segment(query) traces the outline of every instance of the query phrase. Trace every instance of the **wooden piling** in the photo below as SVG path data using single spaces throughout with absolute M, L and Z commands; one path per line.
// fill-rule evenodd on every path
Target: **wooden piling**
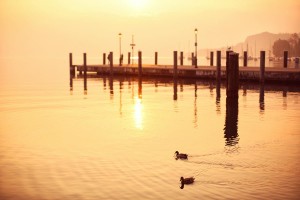
M 226 71 L 227 75 L 227 83 L 226 92 L 228 97 L 238 97 L 239 81 L 239 54 L 237 53 L 232 52 L 227 56 L 229 56 L 228 65 L 228 71 Z
M 106 53 L 103 53 L 103 65 L 106 65 Z
M 75 76 L 76 72 L 75 71 L 75 67 L 73 65 L 72 53 L 69 53 L 69 64 L 70 76 Z
M 86 53 L 83 54 L 83 58 L 84 72 L 84 91 L 87 91 L 87 64 L 86 57 Z
M 194 62 L 195 58 L 194 60 L 194 53 L 192 53 L 191 56 L 192 65 L 193 67 L 195 63 Z
M 284 51 L 284 68 L 287 68 L 288 58 L 288 51 Z
M 109 56 L 110 68 L 110 75 L 113 75 L 113 52 L 110 52 Z
M 246 67 L 247 67 L 248 56 L 248 52 L 246 51 L 244 51 L 243 62 L 243 66 Z
M 180 65 L 183 66 L 183 59 L 184 61 L 183 56 L 183 52 L 181 50 L 180 55 Z
M 138 72 L 139 76 L 142 76 L 142 53 L 140 50 L 138 53 Z
M 177 55 L 177 51 L 174 51 L 173 54 L 173 77 L 176 78 L 177 78 L 178 73 L 177 66 L 177 62 L 178 60 Z
M 214 51 L 210 52 L 210 66 L 214 66 L 213 65 L 214 61 L 213 63 L 214 57 L 214 52 L 212 52 Z
M 128 65 L 130 65 L 131 55 L 130 51 L 129 53 L 128 51 Z
M 158 52 L 155 52 L 155 65 L 159 64 L 158 63 Z
M 221 51 L 217 51 L 217 63 L 215 64 L 217 64 L 216 68 L 217 68 L 216 78 L 219 83 L 221 80 Z
M 264 83 L 265 75 L 265 51 L 261 51 L 260 54 L 260 82 L 263 83 Z

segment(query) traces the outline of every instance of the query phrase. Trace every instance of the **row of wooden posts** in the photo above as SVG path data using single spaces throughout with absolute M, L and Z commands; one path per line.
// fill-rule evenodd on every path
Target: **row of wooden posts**
M 226 51 L 226 80 L 227 96 L 238 96 L 239 80 L 239 54 L 231 51 Z M 262 83 L 264 82 L 265 66 L 265 51 L 260 51 L 260 82 Z M 216 78 L 218 82 L 221 81 L 221 51 L 217 51 Z M 177 79 L 178 73 L 178 52 L 174 50 L 173 55 L 173 77 Z M 84 89 L 87 90 L 87 70 L 86 53 L 83 54 L 84 80 Z M 140 78 L 142 75 L 142 53 L 140 50 L 138 53 L 138 74 Z M 70 64 L 70 75 L 75 77 L 75 68 L 72 62 L 72 53 L 69 54 Z M 113 75 L 113 52 L 110 52 L 110 75 Z M 181 55 L 182 57 L 182 52 Z M 182 65 L 182 60 L 181 63 Z
M 286 68 L 287 68 L 288 64 L 288 51 L 284 51 L 283 60 L 283 67 Z M 248 53 L 249 52 L 245 51 L 243 53 L 243 66 L 246 67 L 248 66 Z M 210 66 L 214 66 L 214 52 L 210 52 Z M 180 65 L 183 66 L 184 56 L 184 54 L 181 50 L 180 55 Z M 155 52 L 154 61 L 154 65 L 158 65 L 158 52 Z M 131 54 L 132 53 L 128 52 L 128 65 L 132 64 L 131 61 Z M 103 65 L 106 65 L 106 53 L 103 53 Z M 119 66 L 122 66 L 122 62 L 120 58 L 119 61 Z M 195 59 L 192 59 L 192 65 L 194 66 L 195 64 L 193 61 Z M 191 57 L 194 58 L 194 53 L 192 53 Z M 217 51 L 217 53 L 220 52 L 222 51 Z M 111 55 L 111 52 L 110 53 Z

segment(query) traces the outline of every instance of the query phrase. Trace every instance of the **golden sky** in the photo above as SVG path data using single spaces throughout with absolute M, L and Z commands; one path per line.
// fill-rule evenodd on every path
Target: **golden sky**
M 130 50 L 131 34 L 135 35 L 137 49 L 150 53 L 155 51 L 167 53 L 176 50 L 188 51 L 189 48 L 193 49 L 194 37 L 193 29 L 198 28 L 198 48 L 216 48 L 243 42 L 248 35 L 254 34 L 266 31 L 274 33 L 295 32 L 300 32 L 300 0 L 191 0 L 62 0 L 0 0 L 0 20 L 1 34 L 0 41 L 1 45 L 0 56 L 40 56 L 65 56 L 65 52 L 89 52 L 118 51 L 118 33 L 122 32 L 122 49 L 126 52 Z

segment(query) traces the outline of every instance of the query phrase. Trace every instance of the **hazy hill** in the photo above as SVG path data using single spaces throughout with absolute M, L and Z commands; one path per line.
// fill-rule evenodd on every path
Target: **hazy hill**
M 242 53 L 242 51 L 246 51 L 248 45 L 248 51 L 250 56 L 259 56 L 259 52 L 262 50 L 266 51 L 267 54 L 269 54 L 269 50 L 272 50 L 273 43 L 277 40 L 279 39 L 283 39 L 285 40 L 289 39 L 292 34 L 293 33 L 281 33 L 277 34 L 266 32 L 248 36 L 245 40 L 246 41 L 237 44 L 231 47 L 235 52 Z M 227 47 L 223 47 L 219 49 L 218 50 L 226 51 Z M 206 50 L 202 50 L 202 52 L 206 54 L 207 50 Z M 300 33 L 298 33 L 298 34 L 300 38 Z M 214 49 L 213 51 L 216 50 L 218 49 Z M 207 51 L 211 51 L 212 50 L 209 50 Z

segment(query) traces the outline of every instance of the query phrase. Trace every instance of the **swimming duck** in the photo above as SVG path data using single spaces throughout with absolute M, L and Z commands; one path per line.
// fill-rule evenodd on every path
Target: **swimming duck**
M 194 182 L 195 178 L 193 177 L 186 178 L 182 177 L 180 178 L 181 184 L 180 189 L 183 189 L 185 184 L 192 184 Z
M 182 177 L 181 176 L 180 180 L 182 184 L 192 184 L 194 182 L 195 178 L 193 177 L 186 178 Z
M 186 154 L 180 153 L 177 151 L 175 152 L 176 156 L 176 159 L 187 159 L 188 157 L 188 155 Z

